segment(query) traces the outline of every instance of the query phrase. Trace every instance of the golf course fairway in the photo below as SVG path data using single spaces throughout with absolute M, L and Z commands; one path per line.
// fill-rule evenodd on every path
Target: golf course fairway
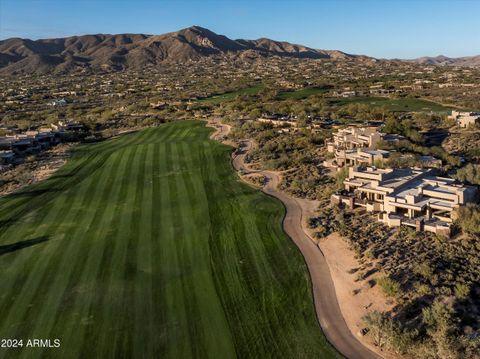
M 280 202 L 241 182 L 230 165 L 231 148 L 208 139 L 212 130 L 199 121 L 184 121 L 166 124 L 99 143 L 77 145 L 65 165 L 49 179 L 0 199 L 0 339 L 23 340 L 23 348 L 0 348 L 0 358 L 235 358 L 337 358 L 336 352 L 327 342 L 316 319 L 307 269 L 299 251 L 282 230 L 283 207 Z M 29 339 L 50 340 L 51 347 L 58 338 L 59 348 L 26 347 Z

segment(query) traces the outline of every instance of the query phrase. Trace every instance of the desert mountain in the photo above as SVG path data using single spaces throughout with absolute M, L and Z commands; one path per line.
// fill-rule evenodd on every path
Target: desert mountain
M 409 61 L 428 65 L 451 66 L 458 66 L 469 67 L 480 66 L 480 56 L 473 56 L 453 58 L 448 57 L 441 55 L 436 57 L 423 57 L 415 59 Z
M 35 40 L 12 38 L 0 41 L 0 74 L 67 72 L 86 68 L 110 70 L 137 69 L 147 65 L 159 65 L 165 61 L 182 61 L 195 60 L 207 56 L 246 56 L 250 57 L 263 56 L 274 56 L 319 59 L 349 59 L 358 57 L 337 51 L 318 50 L 299 45 L 262 38 L 257 40 L 233 40 L 198 26 L 194 26 L 182 30 L 161 35 L 126 34 L 110 35 L 104 34 L 77 36 L 62 38 Z

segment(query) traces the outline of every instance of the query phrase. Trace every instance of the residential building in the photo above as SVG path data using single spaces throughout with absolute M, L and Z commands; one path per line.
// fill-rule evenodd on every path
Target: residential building
M 378 219 L 389 226 L 396 226 L 405 225 L 413 227 L 418 231 L 428 231 L 447 236 L 451 235 L 451 226 L 455 218 L 455 210 L 468 203 L 477 200 L 477 189 L 473 186 L 468 186 L 449 178 L 435 176 L 432 169 L 414 169 L 410 168 L 398 169 L 380 169 L 373 167 L 349 167 L 349 176 L 344 182 L 345 188 L 343 192 L 332 195 L 332 203 L 345 204 L 350 208 L 363 207 L 369 212 L 378 212 Z
M 380 141 L 392 142 L 404 139 L 403 137 L 395 134 L 387 134 L 379 132 L 376 127 L 356 127 L 350 126 L 333 133 L 333 137 L 327 143 L 327 151 L 334 154 L 334 158 L 323 162 L 324 167 L 337 168 L 359 165 L 374 165 L 376 161 L 382 161 L 390 157 L 390 152 L 385 150 L 378 150 L 373 147 Z
M 452 111 L 451 115 L 448 116 L 449 119 L 455 120 L 458 126 L 464 128 L 469 127 L 467 126 L 473 125 L 480 124 L 480 113 L 478 112 L 466 112 Z
M 385 135 L 377 130 L 377 128 L 371 127 L 358 127 L 350 126 L 339 130 L 335 133 L 333 133 L 333 137 L 327 143 L 327 148 L 328 152 L 334 152 L 338 149 L 344 149 L 365 148 L 363 147 L 371 148 L 382 139 Z
M 323 164 L 326 167 L 338 168 L 343 167 L 353 166 L 360 165 L 374 165 L 376 161 L 383 161 L 389 157 L 390 152 L 385 150 L 377 150 L 365 148 L 358 148 L 354 149 L 339 149 L 335 150 L 335 158 L 331 160 L 324 161 Z

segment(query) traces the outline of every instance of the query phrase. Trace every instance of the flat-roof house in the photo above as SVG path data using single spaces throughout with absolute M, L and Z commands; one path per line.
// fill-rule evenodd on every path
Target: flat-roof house
M 480 123 L 480 113 L 478 112 L 466 112 L 452 111 L 451 115 L 448 116 L 449 119 L 451 119 L 455 120 L 458 126 L 464 128 L 465 128 L 471 125 L 475 125 Z
M 334 158 L 323 162 L 324 167 L 338 168 L 359 165 L 374 165 L 376 161 L 382 161 L 390 157 L 390 152 L 385 150 L 374 149 L 375 145 L 381 140 L 390 142 L 394 142 L 403 139 L 403 137 L 395 134 L 391 135 L 380 132 L 374 127 L 356 127 L 350 126 L 333 133 L 331 140 L 327 142 L 327 151 L 334 154 Z
M 25 133 L 28 138 L 35 139 L 40 146 L 42 150 L 47 149 L 56 144 L 60 141 L 59 140 L 55 133 L 51 131 L 28 131 Z
M 346 167 L 360 165 L 372 165 L 378 160 L 383 161 L 389 157 L 390 152 L 385 150 L 377 150 L 365 148 L 357 148 L 355 149 L 339 149 L 335 150 L 335 156 L 334 160 L 330 161 L 324 161 L 323 165 L 326 167 Z
M 455 218 L 455 210 L 464 204 L 476 201 L 477 189 L 473 186 L 468 186 L 449 178 L 435 176 L 433 171 L 429 169 L 414 169 L 410 168 L 398 169 L 380 169 L 373 167 L 355 167 L 349 168 L 349 177 L 344 181 L 345 189 L 344 193 L 332 195 L 332 203 L 343 203 L 352 208 L 361 206 L 370 212 L 378 212 L 378 219 L 390 226 L 396 226 L 405 225 L 414 227 L 418 231 L 426 230 L 439 234 L 450 236 L 452 224 Z
M 349 149 L 369 147 L 373 147 L 377 143 L 383 138 L 384 134 L 380 132 L 375 128 L 369 127 L 356 127 L 350 126 L 333 133 L 331 140 L 327 142 L 327 148 L 328 152 L 335 152 L 336 149 Z

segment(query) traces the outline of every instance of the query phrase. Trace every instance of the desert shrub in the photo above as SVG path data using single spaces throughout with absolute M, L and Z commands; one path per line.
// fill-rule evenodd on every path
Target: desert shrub
M 470 289 L 468 285 L 460 283 L 456 283 L 455 287 L 454 288 L 454 293 L 457 298 L 463 299 L 467 297 L 468 297 L 469 293 L 470 293 Z
M 463 182 L 467 182 L 473 184 L 480 185 L 480 165 L 469 163 L 464 167 L 458 170 L 455 176 L 457 179 Z
M 457 223 L 462 230 L 467 233 L 472 235 L 476 235 L 476 236 L 480 235 L 480 205 L 470 203 L 466 205 L 468 206 L 463 206 L 458 209 L 458 218 Z
M 385 293 L 387 295 L 392 297 L 396 297 L 400 295 L 401 293 L 401 288 L 399 283 L 393 279 L 387 276 L 377 279 L 377 283 L 378 283 Z

